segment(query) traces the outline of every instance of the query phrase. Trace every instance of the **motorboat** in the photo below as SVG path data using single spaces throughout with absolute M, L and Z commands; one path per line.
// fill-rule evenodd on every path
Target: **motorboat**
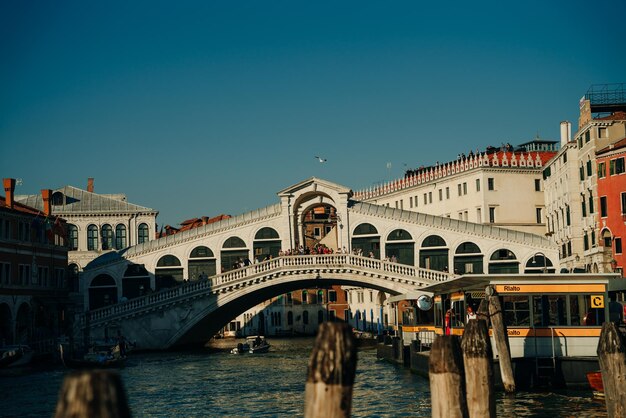
M 97 369 L 120 368 L 125 367 L 127 356 L 121 352 L 120 345 L 117 344 L 113 346 L 103 347 L 94 346 L 81 358 L 71 358 L 65 356 L 63 345 L 59 346 L 61 361 L 66 367 L 74 369 Z
M 245 342 L 238 343 L 236 347 L 231 350 L 231 354 L 242 354 L 247 353 L 254 354 L 265 353 L 269 351 L 270 345 L 267 341 L 264 336 L 248 336 Z
M 248 337 L 248 340 L 251 340 L 250 348 L 249 349 L 249 353 L 253 354 L 268 353 L 270 346 L 269 342 L 262 336 L 256 336 L 254 337 Z
M 604 390 L 601 371 L 593 371 L 586 374 L 589 384 L 593 390 L 593 394 L 596 396 L 604 396 Z
M 21 345 L 12 345 L 4 346 L 0 347 L 0 368 L 16 367 L 25 365 L 29 364 L 32 360 L 34 352 L 29 346 L 20 344 Z

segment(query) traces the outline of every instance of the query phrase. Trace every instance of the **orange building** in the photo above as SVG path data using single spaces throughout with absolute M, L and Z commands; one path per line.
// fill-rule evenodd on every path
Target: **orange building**
M 598 223 L 600 227 L 601 245 L 612 250 L 611 268 L 615 271 L 619 271 L 624 278 L 624 267 L 626 260 L 623 250 L 624 241 L 626 234 L 626 137 L 596 152 L 598 180 Z

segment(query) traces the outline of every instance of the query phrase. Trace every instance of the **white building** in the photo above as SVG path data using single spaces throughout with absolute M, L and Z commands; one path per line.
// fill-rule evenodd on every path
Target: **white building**
M 400 209 L 447 217 L 464 221 L 495 226 L 543 235 L 545 233 L 544 200 L 541 182 L 543 165 L 554 156 L 556 149 L 554 141 L 536 140 L 521 145 L 514 150 L 509 146 L 499 150 L 493 149 L 488 153 L 481 153 L 462 156 L 456 161 L 408 172 L 405 177 L 388 183 L 382 186 L 356 192 L 353 198 L 357 200 Z
M 544 170 L 545 204 L 547 209 L 548 229 L 547 235 L 560 249 L 560 267 L 562 271 L 613 272 L 610 266 L 611 248 L 605 248 L 599 233 L 602 227 L 598 214 L 599 206 L 597 188 L 597 173 L 596 152 L 626 137 L 626 98 L 622 87 L 617 91 L 607 90 L 610 86 L 601 86 L 603 94 L 597 95 L 593 89 L 598 87 L 594 85 L 580 101 L 580 113 L 577 132 L 571 140 L 569 122 L 563 122 L 561 126 L 561 149 L 557 155 L 549 161 Z M 609 102 L 603 99 L 611 97 Z

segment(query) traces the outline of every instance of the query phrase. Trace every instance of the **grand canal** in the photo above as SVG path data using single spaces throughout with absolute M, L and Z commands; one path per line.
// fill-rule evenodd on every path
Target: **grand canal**
M 297 339 L 272 339 L 272 352 L 261 355 L 232 355 L 227 351 L 236 344 L 234 340 L 219 340 L 212 342 L 206 350 L 190 352 L 139 353 L 132 356 L 127 367 L 120 371 L 126 388 L 133 415 L 137 417 L 250 417 L 283 417 L 302 416 L 307 363 L 313 343 L 311 338 Z M 411 374 L 408 370 L 376 359 L 376 351 L 372 349 L 359 350 L 356 382 L 354 388 L 352 413 L 353 417 L 430 417 L 430 396 L 427 379 Z M 45 369 L 5 370 L 0 375 L 0 417 L 49 417 L 53 415 L 59 389 L 67 370 L 60 368 Z M 497 401 L 498 416 L 557 417 L 606 417 L 606 410 L 603 403 L 592 398 L 589 393 L 583 391 L 552 393 L 520 393 L 510 398 L 499 393 Z

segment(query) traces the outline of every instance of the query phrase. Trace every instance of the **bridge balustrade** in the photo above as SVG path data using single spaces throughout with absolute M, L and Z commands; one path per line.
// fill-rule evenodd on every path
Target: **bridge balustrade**
M 420 282 L 439 282 L 448 280 L 454 276 L 446 272 L 442 272 L 350 254 L 321 254 L 317 255 L 307 255 L 285 256 L 276 258 L 219 274 L 210 278 L 183 284 L 173 288 L 166 289 L 124 302 L 94 310 L 87 313 L 89 320 L 95 322 L 115 316 L 153 308 L 198 294 L 222 291 L 255 277 L 262 277 L 270 273 L 302 267 L 309 267 L 321 269 L 331 267 L 353 267 L 374 273 L 379 272 L 389 273 L 389 276 L 400 276 L 404 279 L 413 280 Z

